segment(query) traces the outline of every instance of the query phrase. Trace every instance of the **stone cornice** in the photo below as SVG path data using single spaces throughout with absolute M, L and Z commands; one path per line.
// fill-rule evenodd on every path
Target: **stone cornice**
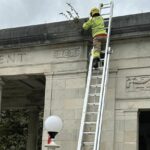
M 60 43 L 77 42 L 86 40 L 90 39 L 90 35 L 89 32 L 86 32 L 81 34 L 81 27 L 84 21 L 82 18 L 78 24 L 76 24 L 70 21 L 67 21 L 55 23 L 37 25 L 24 27 L 15 28 L 7 29 L 0 30 L 0 49 L 10 48 L 17 47 L 21 47 L 27 45 L 27 46 L 36 45 L 55 44 Z M 112 40 L 140 37 L 150 37 L 150 13 L 145 13 L 141 14 L 138 14 L 125 16 L 115 17 L 113 18 L 112 27 Z
M 146 37 L 150 37 L 150 13 L 141 13 L 143 14 L 138 14 L 130 15 L 126 16 L 116 17 L 113 18 L 112 27 L 112 40 L 124 39 L 131 38 L 137 38 Z

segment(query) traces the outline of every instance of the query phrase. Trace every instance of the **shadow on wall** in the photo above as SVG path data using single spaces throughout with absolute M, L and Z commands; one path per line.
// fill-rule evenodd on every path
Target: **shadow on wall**
M 1 115 L 0 126 L 0 150 L 26 150 L 27 141 L 28 135 L 29 112 L 30 113 L 27 109 L 12 110 L 8 109 L 10 110 L 6 110 L 2 111 Z M 37 150 L 41 150 L 42 133 L 43 123 L 43 119 L 42 121 L 43 115 L 43 109 L 39 109 L 39 122 L 40 124 L 38 129 L 38 133 Z

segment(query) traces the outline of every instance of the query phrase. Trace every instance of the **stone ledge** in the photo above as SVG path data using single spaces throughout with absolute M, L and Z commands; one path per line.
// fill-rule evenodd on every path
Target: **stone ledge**
M 85 32 L 81 34 L 81 28 L 84 21 L 82 18 L 78 24 L 73 23 L 73 21 L 68 21 L 60 22 L 45 24 L 29 26 L 16 28 L 6 29 L 0 30 L 0 49 L 12 48 L 13 46 L 17 45 L 17 47 L 21 47 L 25 45 L 29 46 L 34 45 L 52 44 L 63 43 L 87 41 L 91 39 L 90 34 L 90 32 Z M 132 15 L 116 17 L 113 18 L 112 27 L 112 40 L 140 37 L 146 36 L 150 36 L 150 11 L 149 13 L 145 13 Z

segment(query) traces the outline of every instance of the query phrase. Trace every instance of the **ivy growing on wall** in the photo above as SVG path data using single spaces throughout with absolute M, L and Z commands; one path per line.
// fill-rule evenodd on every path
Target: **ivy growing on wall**
M 29 114 L 29 111 L 24 109 L 20 109 L 22 110 L 6 110 L 1 112 L 0 129 L 0 150 L 26 150 L 27 141 L 28 133 Z M 43 116 L 42 110 L 39 114 L 39 117 L 40 123 L 38 135 L 38 150 L 42 149 L 41 148 L 42 130 L 42 114 Z
M 19 110 L 15 111 L 5 110 L 6 111 L 2 111 L 1 115 L 0 130 L 0 150 L 8 150 L 6 149 L 13 150 L 26 150 L 26 142 L 28 131 L 28 124 L 29 116 L 27 111 L 23 110 Z

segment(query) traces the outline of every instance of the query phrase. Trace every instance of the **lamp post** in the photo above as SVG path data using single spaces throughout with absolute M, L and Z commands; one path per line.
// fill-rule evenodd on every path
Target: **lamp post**
M 44 146 L 47 147 L 48 150 L 56 150 L 54 149 L 61 147 L 54 142 L 55 136 L 59 133 L 62 128 L 62 120 L 57 116 L 51 116 L 49 117 L 45 120 L 44 125 L 46 129 L 47 130 L 50 137 L 50 142 Z

